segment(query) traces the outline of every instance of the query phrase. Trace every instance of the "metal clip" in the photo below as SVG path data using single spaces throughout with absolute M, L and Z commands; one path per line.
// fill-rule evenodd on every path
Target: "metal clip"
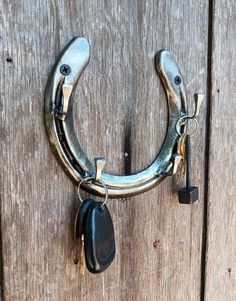
M 62 87 L 63 100 L 62 109 L 62 113 L 60 117 L 61 120 L 65 120 L 66 115 L 67 115 L 69 103 L 69 100 L 72 93 L 73 87 L 73 85 L 63 84 Z
M 195 104 L 195 109 L 194 113 L 191 117 L 191 119 L 193 119 L 197 117 L 198 117 L 200 109 L 202 103 L 204 98 L 204 94 L 196 93 L 194 94 Z
M 95 181 L 100 181 L 101 177 L 102 170 L 104 169 L 106 163 L 106 159 L 102 157 L 98 157 L 94 159 L 95 163 L 96 172 L 95 175 Z

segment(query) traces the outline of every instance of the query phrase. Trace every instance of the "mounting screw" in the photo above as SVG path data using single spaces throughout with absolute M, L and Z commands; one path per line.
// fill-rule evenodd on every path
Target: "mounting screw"
M 69 75 L 71 72 L 71 67 L 69 65 L 65 64 L 61 65 L 60 69 L 60 73 L 65 76 Z
M 176 76 L 174 79 L 174 81 L 176 85 L 180 85 L 182 81 L 180 77 L 181 76 Z

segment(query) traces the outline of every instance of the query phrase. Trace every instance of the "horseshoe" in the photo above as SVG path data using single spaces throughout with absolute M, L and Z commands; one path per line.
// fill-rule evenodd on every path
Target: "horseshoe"
M 46 128 L 52 150 L 63 167 L 76 183 L 80 183 L 86 176 L 96 177 L 96 168 L 89 160 L 84 152 L 77 138 L 73 123 L 73 103 L 71 96 L 84 69 L 88 63 L 90 58 L 90 46 L 88 41 L 82 37 L 75 37 L 64 49 L 57 61 L 48 80 L 45 95 L 45 109 L 44 111 Z M 136 195 L 146 191 L 157 185 L 169 175 L 173 174 L 176 167 L 176 144 L 179 137 L 176 127 L 179 120 L 186 115 L 186 95 L 184 82 L 180 71 L 171 54 L 166 50 L 160 50 L 155 57 L 155 66 L 161 80 L 166 93 L 169 113 L 168 118 L 168 127 L 162 147 L 154 162 L 148 167 L 142 171 L 129 175 L 115 175 L 102 172 L 101 179 L 105 184 L 108 190 L 109 197 L 124 197 Z M 105 194 L 103 187 L 99 182 L 93 183 L 83 183 L 82 188 L 86 191 L 96 195 L 104 196 Z M 186 125 L 181 125 L 183 131 Z

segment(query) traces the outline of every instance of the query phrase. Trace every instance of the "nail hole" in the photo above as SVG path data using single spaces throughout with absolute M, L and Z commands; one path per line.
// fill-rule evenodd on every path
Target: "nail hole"
M 219 87 L 217 90 L 217 93 L 221 92 L 220 91 Z
M 14 60 L 10 57 L 7 57 L 6 60 L 8 63 L 12 63 L 13 61 Z
M 160 242 L 160 240 L 156 240 L 153 244 L 153 247 L 156 248 L 157 248 Z
M 229 279 L 231 276 L 232 269 L 230 268 L 226 269 L 228 270 Z
M 122 198 L 118 199 L 121 203 L 123 203 L 127 200 L 125 198 Z

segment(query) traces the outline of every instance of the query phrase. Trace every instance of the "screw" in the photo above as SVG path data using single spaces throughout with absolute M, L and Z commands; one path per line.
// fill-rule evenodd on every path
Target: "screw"
M 174 79 L 174 81 L 176 85 L 180 85 L 182 81 L 180 77 L 181 76 L 176 76 Z
M 60 70 L 61 74 L 65 76 L 69 75 L 71 72 L 71 67 L 69 65 L 63 64 L 62 66 L 61 64 Z

